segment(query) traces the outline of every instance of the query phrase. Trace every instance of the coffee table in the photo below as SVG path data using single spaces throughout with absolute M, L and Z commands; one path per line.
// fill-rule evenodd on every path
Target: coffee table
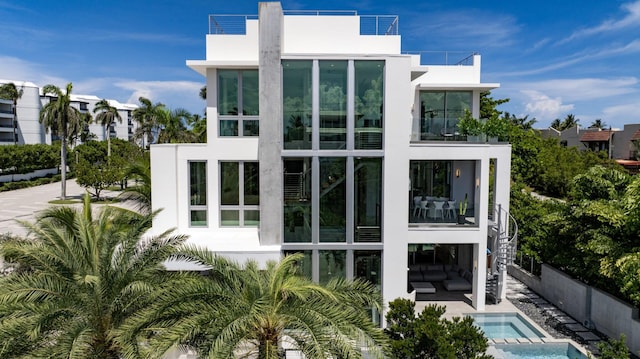
M 436 293 L 436 289 L 431 282 L 410 282 L 411 286 L 415 289 L 416 293 Z

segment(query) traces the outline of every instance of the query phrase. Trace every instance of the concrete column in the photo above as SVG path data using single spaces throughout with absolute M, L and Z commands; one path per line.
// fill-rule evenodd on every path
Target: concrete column
M 485 311 L 486 283 L 486 243 L 484 244 L 473 244 L 473 266 L 472 270 L 473 274 L 472 293 L 472 305 L 477 311 Z
M 281 53 L 282 44 L 283 12 L 279 2 L 259 2 L 259 93 L 260 129 L 259 144 L 260 182 L 260 245 L 278 245 L 282 243 L 283 202 L 282 163 L 281 157 L 283 124 L 282 119 L 283 115 Z

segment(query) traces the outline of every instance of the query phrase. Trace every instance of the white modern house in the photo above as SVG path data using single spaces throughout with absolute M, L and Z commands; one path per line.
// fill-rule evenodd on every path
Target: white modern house
M 40 110 L 51 100 L 51 96 L 42 94 L 42 89 L 34 83 L 21 81 L 0 80 L 0 84 L 13 82 L 22 93 L 21 98 L 17 100 L 16 108 L 11 100 L 0 99 L 0 145 L 19 144 L 34 144 L 45 143 L 49 144 L 56 139 L 55 134 L 47 133 L 39 121 Z M 108 131 L 111 138 L 117 138 L 129 141 L 133 136 L 137 125 L 132 118 L 132 113 L 138 106 L 134 104 L 122 103 L 115 100 L 108 100 L 111 106 L 116 108 L 122 119 L 122 123 L 114 122 Z M 96 114 L 93 111 L 95 104 L 102 99 L 94 95 L 79 95 L 71 94 L 71 105 L 84 113 L 90 113 L 94 118 Z M 96 135 L 96 140 L 105 140 L 107 135 L 104 127 L 96 123 L 92 123 L 87 130 Z
M 510 159 L 511 147 L 508 143 L 469 142 L 455 126 L 466 108 L 478 117 L 480 92 L 498 88 L 499 84 L 481 82 L 481 56 L 472 52 L 453 63 L 423 64 L 420 55 L 403 54 L 396 16 L 365 16 L 352 12 L 283 12 L 278 2 L 259 3 L 259 16 L 210 16 L 210 32 L 206 37 L 206 60 L 187 60 L 187 65 L 207 78 L 207 144 L 164 144 L 151 146 L 152 200 L 154 209 L 163 209 L 152 224 L 154 234 L 175 227 L 177 233 L 189 235 L 189 242 L 240 261 L 251 258 L 263 263 L 297 251 L 305 254 L 301 269 L 316 281 L 325 282 L 334 277 L 363 277 L 380 286 L 385 302 L 401 297 L 409 297 L 414 289 L 427 298 L 435 291 L 468 291 L 475 309 L 484 310 L 488 271 L 502 274 L 516 243 L 509 218 Z M 504 287 L 498 285 L 490 291 L 497 298 L 504 297 Z M 175 269 L 188 267 L 174 262 Z

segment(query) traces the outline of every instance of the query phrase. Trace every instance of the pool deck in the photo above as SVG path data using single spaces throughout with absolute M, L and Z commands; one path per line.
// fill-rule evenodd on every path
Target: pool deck
M 508 275 L 507 284 L 507 300 L 502 300 L 498 305 L 487 301 L 484 311 L 478 311 L 473 308 L 471 304 L 471 293 L 446 293 L 426 295 L 422 295 L 417 298 L 415 308 L 417 312 L 421 312 L 426 306 L 434 304 L 446 307 L 445 318 L 459 317 L 472 313 L 518 313 L 530 323 L 531 325 L 544 334 L 544 338 L 493 339 L 489 339 L 489 344 L 509 344 L 569 342 L 585 354 L 590 351 L 584 346 L 571 339 L 565 338 L 556 338 L 538 324 L 513 304 L 509 299 L 520 299 L 524 296 L 530 296 L 532 292 L 522 283 Z M 563 312 L 556 314 L 567 316 Z

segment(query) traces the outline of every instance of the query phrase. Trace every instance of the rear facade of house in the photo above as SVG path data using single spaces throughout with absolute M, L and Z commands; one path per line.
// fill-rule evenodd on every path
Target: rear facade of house
M 510 144 L 471 142 L 457 130 L 458 119 L 467 109 L 478 118 L 480 93 L 500 86 L 480 81 L 480 54 L 440 54 L 444 60 L 431 65 L 425 54 L 402 53 L 397 16 L 365 16 L 354 12 L 284 12 L 278 2 L 260 3 L 258 16 L 211 15 L 205 60 L 187 60 L 187 65 L 207 78 L 207 144 L 153 145 L 151 151 L 153 208 L 162 210 L 153 223 L 153 233 L 175 228 L 177 233 L 190 235 L 188 241 L 239 261 L 253 259 L 261 263 L 298 252 L 305 253 L 300 270 L 321 284 L 335 277 L 364 278 L 378 285 L 386 302 L 399 297 L 410 297 L 415 283 L 433 283 L 438 290 L 468 290 L 475 309 L 484 310 L 487 270 L 501 274 L 500 249 L 512 245 L 508 232 Z M 186 264 L 173 263 L 171 269 L 190 269 Z M 500 298 L 503 288 L 493 293 Z

